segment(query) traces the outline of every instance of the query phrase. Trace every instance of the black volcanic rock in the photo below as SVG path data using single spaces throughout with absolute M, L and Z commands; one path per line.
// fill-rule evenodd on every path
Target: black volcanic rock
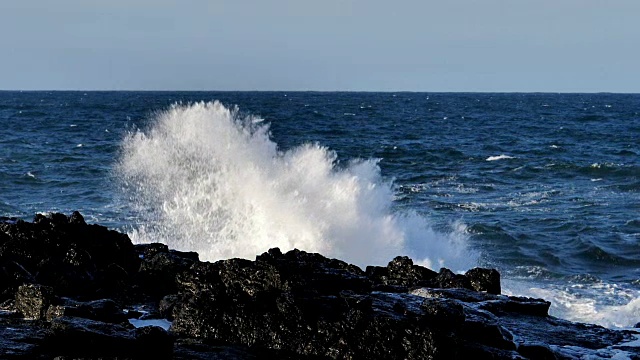
M 385 287 L 385 289 L 396 289 L 399 291 L 406 291 L 407 287 L 426 286 L 432 284 L 438 273 L 420 266 L 414 265 L 412 260 L 408 257 L 404 256 L 398 256 L 388 263 L 387 267 L 369 266 L 366 269 L 366 273 L 369 278 L 373 280 L 376 285 Z
M 138 273 L 137 283 L 148 293 L 154 295 L 163 295 L 176 293 L 178 284 L 176 280 L 179 274 L 191 267 L 196 260 L 189 256 L 182 256 L 177 252 L 168 252 L 159 251 L 154 253 L 147 251 L 147 255 L 143 257 Z
M 32 320 L 39 320 L 47 318 L 47 313 L 52 306 L 56 299 L 53 293 L 53 289 L 50 287 L 37 284 L 27 284 L 19 287 L 15 297 L 15 302 L 14 307 L 25 319 Z
M 123 278 L 138 272 L 140 260 L 133 250 L 133 245 L 127 236 L 98 225 L 87 225 L 78 212 L 69 217 L 62 214 L 36 215 L 33 223 L 19 221 L 13 222 L 0 222 L 0 264 L 6 281 L 15 283 L 6 285 L 4 290 L 17 289 L 14 279 L 20 276 L 28 282 L 33 282 L 32 277 L 38 283 L 52 287 L 57 295 L 63 295 L 97 298 L 107 295 L 112 296 L 114 291 L 124 290 L 113 285 Z M 120 272 L 121 279 L 114 280 L 112 274 Z M 13 297 L 12 293 L 5 293 L 5 297 Z
M 569 322 L 548 315 L 550 303 L 544 300 L 501 295 L 500 275 L 495 269 L 474 268 L 460 275 L 443 268 L 437 272 L 415 264 L 409 257 L 397 256 L 386 266 L 368 266 L 365 271 L 346 262 L 298 250 L 283 253 L 278 249 L 271 249 L 252 261 L 241 258 L 201 263 L 197 253 L 176 251 L 163 244 L 133 245 L 126 235 L 95 225 L 87 225 L 77 211 L 68 217 L 61 214 L 37 215 L 32 223 L 0 217 L 0 358 L 37 359 L 117 358 L 122 359 L 264 359 L 566 359 L 580 357 L 609 357 L 626 355 L 640 357 L 640 350 L 623 343 L 635 339 L 635 331 L 616 331 L 593 325 Z
M 127 323 L 128 315 L 117 302 L 111 299 L 103 299 L 84 302 L 78 302 L 71 299 L 61 299 L 59 307 L 63 309 L 60 313 L 65 316 L 82 318 L 110 323 L 118 324 Z
M 475 268 L 466 272 L 465 275 L 469 280 L 472 289 L 478 291 L 483 291 L 487 292 L 491 294 L 501 294 L 500 274 L 494 269 Z

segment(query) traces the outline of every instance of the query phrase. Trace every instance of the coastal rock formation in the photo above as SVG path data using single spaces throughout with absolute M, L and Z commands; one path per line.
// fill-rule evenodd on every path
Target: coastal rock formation
M 370 266 L 363 270 L 346 262 L 298 250 L 283 253 L 276 248 L 256 257 L 255 261 L 240 259 L 200 262 L 197 253 L 175 251 L 162 244 L 133 245 L 126 235 L 95 225 L 88 225 L 76 211 L 70 217 L 61 214 L 39 215 L 32 222 L 3 218 L 0 222 L 0 359 L 73 359 L 77 358 L 240 359 L 266 358 L 299 359 L 567 359 L 585 356 L 605 358 L 615 356 L 640 357 L 640 349 L 629 345 L 637 336 L 635 331 L 616 331 L 593 325 L 569 322 L 547 315 L 550 303 L 544 300 L 501 295 L 500 276 L 496 270 L 477 268 L 460 275 L 443 268 L 437 272 L 414 264 L 409 257 L 395 257 L 386 267 Z

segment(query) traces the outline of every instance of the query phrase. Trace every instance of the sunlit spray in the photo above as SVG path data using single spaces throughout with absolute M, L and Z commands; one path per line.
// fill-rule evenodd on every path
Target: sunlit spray
M 338 167 L 336 153 L 318 144 L 306 144 L 282 152 L 270 138 L 268 125 L 255 118 L 239 115 L 237 108 L 228 108 L 217 102 L 187 104 L 176 104 L 157 115 L 149 128 L 130 132 L 123 141 L 121 157 L 116 170 L 141 223 L 129 234 L 135 242 L 163 242 L 175 249 L 197 251 L 203 260 L 215 260 L 234 257 L 251 258 L 273 247 L 286 251 L 295 248 L 337 258 L 360 265 L 385 264 L 396 255 L 409 255 L 418 263 L 437 269 L 443 265 L 456 270 L 465 270 L 476 263 L 474 254 L 468 250 L 463 230 L 445 234 L 434 231 L 426 218 L 412 212 L 397 213 L 392 208 L 394 194 L 392 184 L 382 179 L 377 160 L 356 160 Z

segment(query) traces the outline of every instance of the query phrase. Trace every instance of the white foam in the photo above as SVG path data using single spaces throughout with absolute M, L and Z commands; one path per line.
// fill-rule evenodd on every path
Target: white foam
M 592 284 L 568 284 L 561 285 L 545 284 L 544 287 L 531 283 L 518 280 L 503 280 L 503 294 L 543 298 L 551 303 L 550 314 L 557 317 L 572 321 L 597 324 L 606 327 L 616 329 L 633 327 L 636 323 L 640 322 L 640 291 L 628 288 L 615 284 L 600 282 Z
M 634 334 L 635 339 L 622 343 L 618 344 L 617 346 L 622 347 L 636 347 L 640 348 L 640 334 Z M 631 329 L 625 329 L 628 330 L 638 331 L 638 329 L 637 328 L 633 328 Z
M 514 157 L 502 154 L 501 155 L 495 156 L 491 156 L 486 159 L 486 161 L 494 161 L 506 159 L 514 159 Z
M 467 249 L 464 229 L 460 226 L 449 234 L 436 233 L 425 218 L 411 212 L 396 213 L 391 209 L 394 196 L 392 184 L 383 180 L 376 160 L 355 160 L 338 168 L 335 153 L 317 144 L 306 144 L 281 153 L 270 138 L 268 125 L 253 123 L 253 118 L 240 118 L 236 109 L 228 109 L 218 102 L 174 106 L 158 115 L 150 130 L 130 133 L 123 142 L 121 159 L 117 168 L 142 223 L 129 234 L 137 242 L 161 241 L 178 250 L 198 251 L 204 261 L 235 257 L 251 258 L 273 247 L 279 247 L 284 251 L 296 248 L 342 259 L 359 265 L 384 264 L 397 255 L 409 255 L 421 264 L 434 268 L 445 266 L 457 271 L 476 265 L 476 255 Z

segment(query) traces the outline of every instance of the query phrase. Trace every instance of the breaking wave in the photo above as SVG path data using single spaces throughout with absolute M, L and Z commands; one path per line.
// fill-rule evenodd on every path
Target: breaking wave
M 447 234 L 434 231 L 426 218 L 412 212 L 397 213 L 392 207 L 394 196 L 391 183 L 382 179 L 377 160 L 355 160 L 340 165 L 334 152 L 318 144 L 306 144 L 282 152 L 271 139 L 268 125 L 249 116 L 241 116 L 236 108 L 228 108 L 216 101 L 174 105 L 156 115 L 149 128 L 130 132 L 124 139 L 116 172 L 138 220 L 130 235 L 135 242 L 163 242 L 176 249 L 197 251 L 204 261 L 235 257 L 251 258 L 273 247 L 280 247 L 283 251 L 295 248 L 342 259 L 360 265 L 385 263 L 398 255 L 408 255 L 421 264 L 436 269 L 444 265 L 458 271 L 476 265 L 477 256 L 467 248 L 464 226 L 460 225 Z

